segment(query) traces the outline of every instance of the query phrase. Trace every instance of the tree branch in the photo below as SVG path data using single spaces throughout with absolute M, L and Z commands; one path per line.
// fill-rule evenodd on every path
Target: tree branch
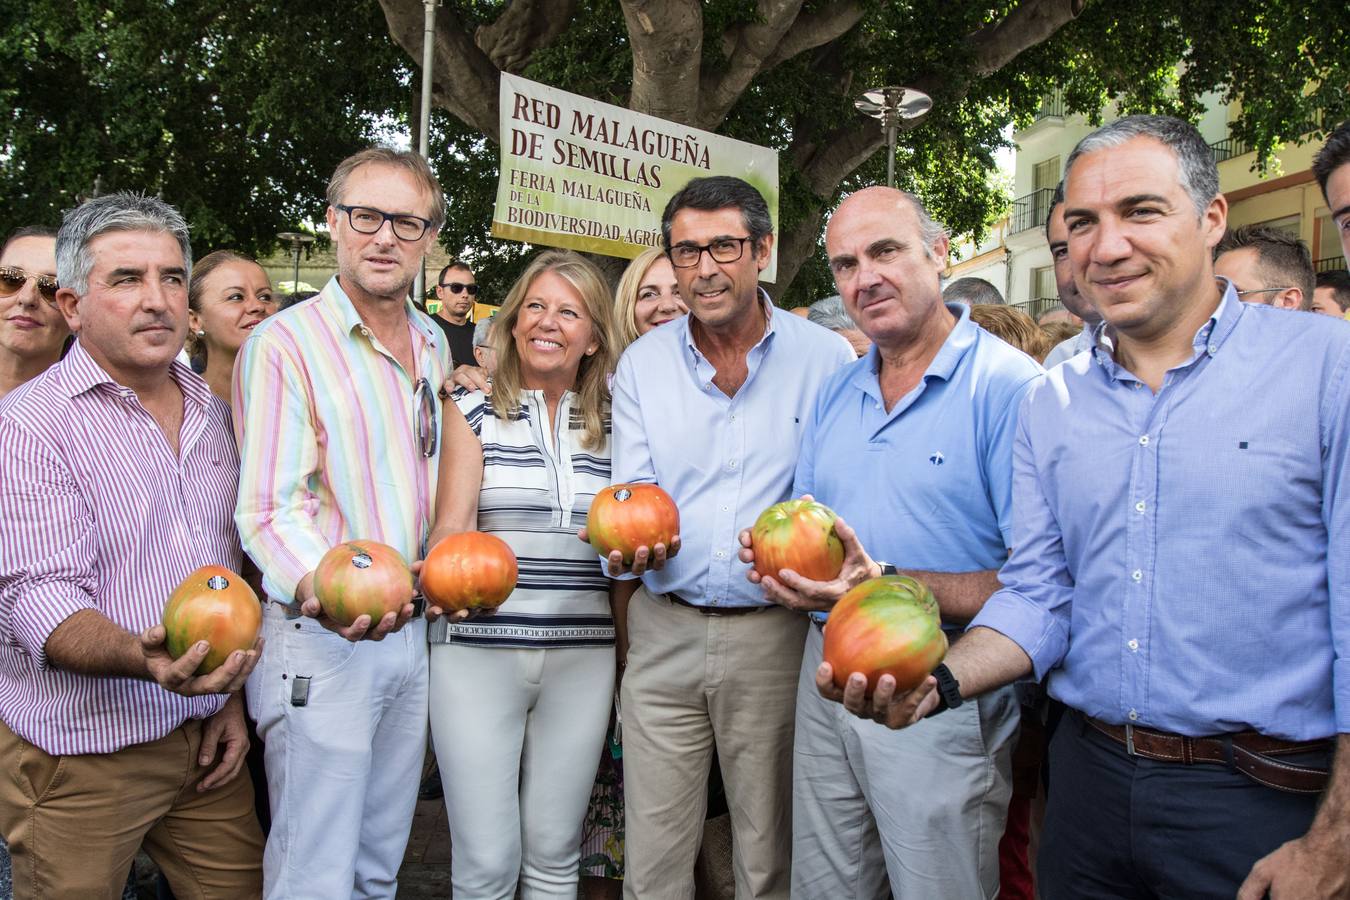
M 815 13 L 807 13 L 799 15 L 773 52 L 764 62 L 761 71 L 766 71 L 799 54 L 831 42 L 844 34 L 861 20 L 864 11 L 859 3 L 847 0 L 831 4 Z
M 498 69 L 515 74 L 523 70 L 535 52 L 551 44 L 569 25 L 576 7 L 576 0 L 513 0 L 493 23 L 479 27 L 475 35 L 476 43 Z
M 1086 0 L 1026 0 L 1008 13 L 1003 19 L 985 26 L 968 36 L 965 45 L 972 61 L 972 76 L 982 77 L 1000 70 L 1024 50 L 1043 42 L 1082 12 Z
M 633 76 L 629 105 L 631 109 L 685 124 L 694 124 L 699 103 L 699 67 L 702 56 L 702 11 L 698 0 L 621 0 L 633 57 Z

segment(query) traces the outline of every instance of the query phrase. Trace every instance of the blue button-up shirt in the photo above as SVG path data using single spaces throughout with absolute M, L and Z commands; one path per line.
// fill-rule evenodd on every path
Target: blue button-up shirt
M 879 381 L 880 358 L 877 347 L 832 378 L 820 392 L 803 440 L 793 491 L 794 495 L 810 493 L 845 519 L 855 529 L 870 555 L 903 569 L 964 573 L 998 568 L 1006 561 L 1011 541 L 1012 448 L 1019 404 L 1030 387 L 1044 375 L 1034 360 L 973 323 L 967 306 L 954 303 L 947 308 L 959 319 L 918 383 L 887 412 Z
M 613 478 L 616 483 L 655 482 L 672 496 L 680 512 L 682 548 L 661 572 L 648 572 L 642 578 L 651 592 L 678 592 L 686 601 L 711 606 L 766 606 L 761 589 L 746 579 L 747 566 L 738 560 L 738 532 L 752 524 L 764 508 L 789 497 L 802 430 L 825 379 L 857 357 L 844 337 L 778 308 L 761 298 L 769 322 L 763 337 L 747 354 L 748 378 L 733 397 L 728 397 L 712 382 L 717 371 L 695 346 L 688 316 L 656 328 L 632 344 L 622 356 L 613 383 Z
M 1193 735 L 1255 730 L 1284 739 L 1315 739 L 1350 730 L 1350 482 L 1346 466 L 1350 442 L 1350 326 L 1331 318 L 1239 302 L 1231 284 L 1220 282 L 1225 292 L 1217 310 L 1195 336 L 1191 358 L 1167 372 L 1157 395 L 1112 359 L 1110 334 L 1104 331 L 1097 347 L 1053 369 L 1026 399 L 1015 446 L 1013 555 L 1000 574 L 1004 587 L 992 597 L 974 623 L 1000 631 L 1026 650 L 1053 697 L 1095 718 Z

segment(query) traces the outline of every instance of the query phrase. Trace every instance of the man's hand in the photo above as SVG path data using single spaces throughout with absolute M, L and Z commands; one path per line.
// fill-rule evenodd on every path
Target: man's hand
M 485 368 L 465 364 L 455 368 L 443 384 L 442 391 L 448 395 L 456 389 L 461 387 L 470 391 L 479 390 L 483 391 L 485 395 L 491 395 L 491 381 Z
M 1237 894 L 1237 900 L 1262 900 L 1266 897 L 1276 900 L 1325 900 L 1350 898 L 1350 868 L 1347 864 L 1344 844 L 1337 846 L 1335 841 L 1320 840 L 1311 830 L 1307 835 L 1285 843 L 1273 852 L 1256 862 Z
M 197 785 L 197 792 L 204 792 L 229 783 L 238 775 L 244 763 L 249 743 L 242 701 L 239 694 L 231 696 L 223 708 L 204 722 L 202 742 L 199 753 L 199 764 L 203 767 L 210 766 L 219 753 L 219 762 Z
M 746 578 L 762 587 L 766 598 L 787 608 L 800 611 L 828 611 L 851 588 L 864 581 L 880 574 L 880 567 L 867 554 L 853 529 L 841 518 L 836 518 L 833 529 L 844 547 L 843 565 L 839 576 L 828 582 L 815 581 L 804 577 L 790 569 L 779 570 L 778 577 L 763 577 L 753 568 L 755 557 L 750 529 L 740 531 L 739 540 L 742 548 L 738 558 L 751 565 Z M 807 494 L 803 499 L 812 499 Z
M 371 615 L 361 614 L 348 626 L 344 626 L 326 614 L 313 590 L 313 572 L 303 577 L 298 586 L 296 594 L 302 614 L 317 621 L 325 628 L 353 642 L 364 640 L 381 641 L 388 635 L 401 629 L 414 615 L 414 606 L 412 602 L 405 603 L 399 612 L 390 611 L 384 614 L 378 622 L 372 623 Z M 420 560 L 416 565 L 420 567 Z
M 146 670 L 152 679 L 165 689 L 184 696 L 196 696 L 206 694 L 233 693 L 242 688 L 258 660 L 262 651 L 263 641 L 260 635 L 250 650 L 232 652 L 223 664 L 211 673 L 199 676 L 194 674 L 210 650 L 209 642 L 203 640 L 197 642 L 177 660 L 173 659 L 165 646 L 166 630 L 162 625 L 155 625 L 138 636 Z
M 659 571 L 664 568 L 667 561 L 678 554 L 681 544 L 679 534 L 673 536 L 669 545 L 659 542 L 651 547 L 643 545 L 636 549 L 632 566 L 626 566 L 621 553 L 615 549 L 607 556 L 607 572 L 612 577 L 628 574 L 640 576 L 647 571 Z M 583 526 L 578 532 L 578 538 L 585 543 L 590 543 L 587 528 Z
M 858 671 L 850 674 L 845 688 L 841 690 L 834 683 L 834 672 L 830 663 L 822 662 L 815 674 L 816 689 L 824 699 L 842 703 L 848 711 L 860 718 L 870 719 L 895 731 L 913 725 L 937 707 L 939 698 L 936 689 L 936 678 L 929 676 L 913 690 L 897 693 L 897 686 L 893 675 L 885 674 L 880 677 L 877 687 L 869 699 L 866 693 L 867 677 Z

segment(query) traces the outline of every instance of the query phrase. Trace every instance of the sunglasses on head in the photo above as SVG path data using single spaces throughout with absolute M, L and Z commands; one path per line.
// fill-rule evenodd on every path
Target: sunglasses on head
M 30 278 L 34 280 L 39 294 L 44 301 L 51 306 L 55 306 L 58 283 L 54 277 L 28 272 L 21 268 L 10 266 L 0 267 L 0 296 L 10 296 L 19 292 Z
M 471 296 L 477 295 L 479 289 L 476 283 L 465 284 L 458 282 L 443 282 L 438 286 L 450 289 L 451 294 L 457 294 L 464 290 Z

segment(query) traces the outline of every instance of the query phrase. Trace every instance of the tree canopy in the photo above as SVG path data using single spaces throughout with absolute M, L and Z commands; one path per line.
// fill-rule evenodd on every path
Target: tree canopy
M 1096 116 L 1111 101 L 1125 111 L 1165 111 L 1196 118 L 1202 95 L 1214 90 L 1243 105 L 1233 133 L 1268 155 L 1280 142 L 1313 139 L 1350 114 L 1350 42 L 1342 3 L 1319 0 L 1234 4 L 1225 0 L 994 0 L 911 0 L 445 0 L 437 12 L 431 152 L 451 204 L 444 245 L 474 260 L 492 295 L 501 296 L 527 248 L 487 237 L 497 174 L 497 81 L 503 71 L 780 151 L 780 278 L 772 291 L 791 306 L 833 292 L 818 249 L 823 218 L 844 191 L 884 180 L 883 137 L 878 125 L 852 108 L 862 90 L 889 84 L 916 86 L 933 96 L 934 108 L 900 135 L 897 174 L 955 234 L 980 233 L 1010 200 L 988 178 L 1008 124 L 1029 124 L 1046 92 L 1060 86 L 1068 109 Z M 275 232 L 321 217 L 323 185 L 336 162 L 356 147 L 406 127 L 414 114 L 423 21 L 422 0 L 335 0 L 323 7 L 243 0 L 7 0 L 18 9 L 0 23 L 0 66 L 17 77 L 0 87 L 0 185 L 7 189 L 0 225 L 48 221 L 95 186 L 157 191 L 188 214 L 199 250 L 230 244 L 255 253 L 271 248 Z

